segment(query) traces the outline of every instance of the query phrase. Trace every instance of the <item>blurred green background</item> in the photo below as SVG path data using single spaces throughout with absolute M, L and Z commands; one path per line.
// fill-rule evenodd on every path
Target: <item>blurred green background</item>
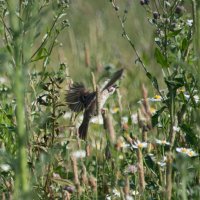
M 52 66 L 57 65 L 58 59 L 59 58 L 61 62 L 67 63 L 69 70 L 69 74 L 74 81 L 82 81 L 91 86 L 91 71 L 93 71 L 97 80 L 104 71 L 106 67 L 120 68 L 122 67 L 126 69 L 125 76 L 126 77 L 122 82 L 121 92 L 129 99 L 129 104 L 135 104 L 141 96 L 140 88 L 143 83 L 149 88 L 149 94 L 155 94 L 140 64 L 135 62 L 136 56 L 133 50 L 126 39 L 122 35 L 122 31 L 120 23 L 117 17 L 117 12 L 122 16 L 125 10 L 128 12 L 128 17 L 125 24 L 127 32 L 135 45 L 137 50 L 145 63 L 148 63 L 147 70 L 152 71 L 158 78 L 160 71 L 160 67 L 155 62 L 153 58 L 154 53 L 153 34 L 153 30 L 146 18 L 146 12 L 143 6 L 141 6 L 139 1 L 126 1 L 126 3 L 117 1 L 120 10 L 116 12 L 113 8 L 111 3 L 107 0 L 99 0 L 95 1 L 91 0 L 84 1 L 72 0 L 67 15 L 68 20 L 69 18 L 70 27 L 61 34 L 59 38 L 59 49 L 54 48 L 54 55 L 52 59 Z

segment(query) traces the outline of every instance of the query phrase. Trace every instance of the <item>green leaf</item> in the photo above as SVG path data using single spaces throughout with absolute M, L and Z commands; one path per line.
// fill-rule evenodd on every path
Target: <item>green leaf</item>
M 182 30 L 183 29 L 180 29 L 176 30 L 172 32 L 171 31 L 168 35 L 168 37 L 174 37 L 178 35 Z
M 186 139 L 188 143 L 194 146 L 198 145 L 198 141 L 199 141 L 192 128 L 189 124 L 183 124 L 180 126 L 182 131 L 185 133 L 186 133 Z
M 151 81 L 153 86 L 158 90 L 159 90 L 159 87 L 157 79 L 153 76 L 152 77 L 151 73 L 147 72 L 146 75 Z
M 163 106 L 161 109 L 156 111 L 156 112 L 152 117 L 152 126 L 155 127 L 158 123 L 158 119 L 159 117 L 165 109 L 166 107 L 167 106 Z
M 188 42 L 187 38 L 184 38 L 182 42 L 181 52 L 185 52 L 187 50 L 188 46 Z
M 158 48 L 155 49 L 155 54 L 154 55 L 158 63 L 161 64 L 162 67 L 169 67 L 167 62 L 164 56 Z

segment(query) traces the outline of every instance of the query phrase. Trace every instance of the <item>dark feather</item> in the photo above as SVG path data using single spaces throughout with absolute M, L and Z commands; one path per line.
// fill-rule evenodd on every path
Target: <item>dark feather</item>
M 75 83 L 71 85 L 67 93 L 66 97 L 66 101 L 68 105 L 68 106 L 71 110 L 75 112 L 79 112 L 83 110 L 85 107 L 85 99 L 87 99 L 87 96 L 90 94 L 88 90 L 87 91 L 83 83 Z
M 112 77 L 109 81 L 104 87 L 102 90 L 102 91 L 109 88 L 109 87 L 113 86 L 116 81 L 120 79 L 123 73 L 124 69 L 122 69 L 118 70 L 118 71 L 114 73 Z

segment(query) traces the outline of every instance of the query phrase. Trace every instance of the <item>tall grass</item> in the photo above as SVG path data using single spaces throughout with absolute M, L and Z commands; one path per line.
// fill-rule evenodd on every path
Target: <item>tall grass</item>
M 2 37 L 0 55 L 1 60 L 0 77 L 0 157 L 0 198 L 5 199 L 137 199 L 200 199 L 200 180 L 199 155 L 200 151 L 199 128 L 199 55 L 200 51 L 199 36 L 199 2 L 194 0 L 172 0 L 168 1 L 160 0 L 121 1 L 113 0 L 105 2 L 99 1 L 13 1 L 1 1 L 1 20 L 0 33 Z M 77 131 L 82 119 L 82 113 L 72 113 L 66 105 L 65 98 L 68 87 L 74 81 L 83 81 L 91 91 L 99 90 L 102 81 L 112 75 L 119 67 L 125 69 L 124 77 L 119 83 L 119 89 L 108 101 L 103 112 L 99 109 L 99 117 L 93 119 L 90 124 L 88 136 L 85 142 L 78 137 Z

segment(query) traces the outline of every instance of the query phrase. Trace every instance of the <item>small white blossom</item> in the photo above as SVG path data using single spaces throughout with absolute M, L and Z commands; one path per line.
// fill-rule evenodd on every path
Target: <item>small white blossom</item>
M 198 95 L 194 95 L 193 97 L 195 102 L 198 103 L 200 99 Z M 189 94 L 188 93 L 184 93 L 184 95 L 187 100 L 191 98 Z
M 192 19 L 188 19 L 186 23 L 188 26 L 192 26 L 193 24 L 193 20 Z
M 179 148 L 176 148 L 176 150 L 177 152 L 187 154 L 187 150 L 188 151 L 192 149 L 182 148 L 183 147 Z
M 135 141 L 133 145 L 132 143 L 132 147 L 137 149 L 140 148 L 147 148 L 147 143 L 145 142 L 140 142 L 138 139 L 136 142 Z
M 198 154 L 190 148 L 184 148 L 180 147 L 182 148 L 176 148 L 176 151 L 180 153 L 184 154 L 190 157 L 194 157 L 199 155 Z
M 86 157 L 86 151 L 84 150 L 80 150 L 72 152 L 72 157 L 78 158 L 82 158 Z
M 162 145 L 170 145 L 170 143 L 165 140 L 161 140 L 155 139 L 156 143 Z
M 199 155 L 194 151 L 192 150 L 188 150 L 187 155 L 190 157 L 194 157 Z
M 156 95 L 153 97 L 148 98 L 146 99 L 150 102 L 161 102 L 163 100 L 161 96 L 160 95 Z M 141 104 L 144 100 L 145 99 L 141 99 L 141 100 L 137 102 Z
M 10 165 L 6 164 L 1 164 L 0 166 L 1 170 L 6 172 L 10 170 L 11 169 Z
M 162 97 L 159 95 L 155 95 L 154 97 L 150 98 L 147 99 L 151 102 L 158 102 L 162 101 Z

